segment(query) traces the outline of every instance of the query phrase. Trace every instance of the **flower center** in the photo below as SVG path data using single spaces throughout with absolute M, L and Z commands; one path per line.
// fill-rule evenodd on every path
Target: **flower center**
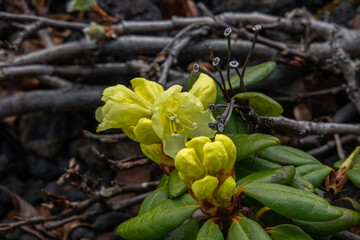
M 167 117 L 168 119 L 170 128 L 171 136 L 176 137 L 182 136 L 181 135 L 181 133 L 185 131 L 185 129 L 191 130 L 195 130 L 197 127 L 197 123 L 195 122 L 193 122 L 186 118 L 182 116 L 180 116 L 175 113 L 168 111 L 167 113 Z

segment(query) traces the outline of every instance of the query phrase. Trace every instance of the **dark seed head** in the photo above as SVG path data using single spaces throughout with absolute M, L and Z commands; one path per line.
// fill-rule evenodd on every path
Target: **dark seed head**
M 227 37 L 229 37 L 231 35 L 232 31 L 232 29 L 230 28 L 226 28 L 224 32 L 224 36 Z
M 196 74 L 200 69 L 200 65 L 197 63 L 196 62 L 193 66 L 193 70 Z
M 231 61 L 229 64 L 231 68 L 237 68 L 239 65 L 240 64 L 236 61 Z

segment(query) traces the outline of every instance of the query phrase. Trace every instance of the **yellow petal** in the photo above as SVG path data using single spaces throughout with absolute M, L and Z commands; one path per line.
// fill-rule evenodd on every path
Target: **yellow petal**
M 162 145 L 160 144 L 154 144 L 148 145 L 141 143 L 140 142 L 140 147 L 145 156 L 147 157 L 153 161 L 159 164 L 160 163 L 164 163 L 169 165 L 173 165 L 174 164 L 174 160 L 168 156 L 164 154 L 164 153 L 162 150 Z
M 140 142 L 140 140 L 135 136 L 134 132 L 135 126 L 131 126 L 129 127 L 124 127 L 123 130 L 126 135 L 131 139 L 136 142 Z
M 203 150 L 204 148 L 204 155 L 203 164 L 208 174 L 215 176 L 216 176 L 218 172 L 222 169 L 227 162 L 228 157 L 224 146 L 221 142 L 216 141 L 214 142 L 205 144 Z
M 219 188 L 217 192 L 217 197 L 221 200 L 225 202 L 229 202 L 230 201 L 232 196 L 234 193 L 236 185 L 235 180 L 232 178 L 234 177 L 228 177 L 222 184 Z
M 196 198 L 201 199 L 212 199 L 214 190 L 217 188 L 219 182 L 217 178 L 209 175 L 208 175 L 203 178 L 194 182 L 191 187 L 192 190 Z
M 189 92 L 191 93 L 198 98 L 199 98 L 203 105 L 203 109 L 207 109 L 209 104 L 210 103 L 214 103 L 216 100 L 217 91 L 216 88 L 216 84 L 214 80 L 209 76 L 207 74 L 201 73 L 198 79 L 194 84 L 190 91 Z
M 184 173 L 178 172 L 180 180 L 181 179 L 189 188 L 191 185 L 191 181 L 192 179 L 183 174 Z
M 185 144 L 187 148 L 193 148 L 195 151 L 201 163 L 202 161 L 203 163 L 204 153 L 203 148 L 206 143 L 211 142 L 211 141 L 208 137 L 200 136 L 201 137 L 196 137 L 192 139 Z
M 177 170 L 186 176 L 193 179 L 199 179 L 203 177 L 204 171 L 204 170 L 197 156 L 196 155 L 195 150 L 191 148 L 182 148 L 177 154 L 175 160 L 175 166 Z
M 105 119 L 109 122 L 120 127 L 136 126 L 140 118 L 150 118 L 151 114 L 151 110 L 146 109 L 138 105 L 125 102 L 120 102 L 112 100 L 107 100 L 105 104 L 102 108 L 102 113 L 103 119 Z
M 147 144 L 161 143 L 161 139 L 156 135 L 152 127 L 152 121 L 149 119 L 145 118 L 141 118 L 138 123 L 134 129 L 134 134 L 138 140 L 138 141 L 142 143 Z
M 123 85 L 118 85 L 110 87 L 104 89 L 103 94 L 102 101 L 106 102 L 111 99 L 116 101 L 125 103 L 129 103 L 143 107 L 143 108 L 151 110 L 151 103 L 150 103 L 143 98 L 137 95 L 131 90 Z
M 228 156 L 228 160 L 226 166 L 225 164 L 224 169 L 225 173 L 228 173 L 233 167 L 235 163 L 237 151 L 235 146 L 233 142 L 228 136 L 221 134 L 217 134 L 215 137 L 215 141 L 219 141 L 222 142 L 226 150 Z
M 155 99 L 159 97 L 160 93 L 164 91 L 163 87 L 159 84 L 155 82 L 147 80 L 144 78 L 135 78 L 131 80 L 131 83 L 135 94 L 143 98 L 147 101 L 152 104 L 154 103 Z

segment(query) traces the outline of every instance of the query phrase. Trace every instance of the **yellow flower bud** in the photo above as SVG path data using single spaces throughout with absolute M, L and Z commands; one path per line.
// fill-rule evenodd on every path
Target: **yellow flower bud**
M 234 193 L 236 185 L 235 180 L 230 176 L 222 183 L 217 192 L 217 198 L 219 198 L 219 200 L 226 202 L 226 203 L 230 201 L 232 196 Z
M 192 148 L 182 148 L 177 154 L 175 160 L 175 166 L 177 170 L 186 176 L 193 179 L 198 179 L 202 178 L 204 174 L 204 170 L 202 165 L 199 160 L 194 149 Z
M 189 188 L 191 185 L 191 183 L 192 179 L 188 177 L 181 172 L 178 172 L 179 177 Z
M 207 74 L 201 73 L 198 79 L 194 84 L 189 92 L 191 93 L 198 98 L 199 98 L 203 105 L 204 110 L 208 108 L 209 103 L 214 103 L 216 99 L 217 92 L 216 85 L 215 81 L 209 76 Z
M 174 160 L 168 156 L 163 153 L 162 146 L 161 144 L 154 144 L 148 145 L 141 143 L 140 142 L 140 147 L 145 156 L 147 157 L 158 164 L 163 163 L 170 165 L 172 165 L 174 164 Z
M 236 156 L 237 152 L 236 148 L 233 142 L 228 136 L 221 134 L 217 134 L 215 137 L 215 141 L 219 141 L 222 142 L 226 150 L 228 158 L 228 160 L 224 168 L 225 173 L 228 173 L 233 167 L 236 160 Z
M 211 142 L 211 140 L 207 137 L 202 136 L 200 137 L 196 137 L 192 139 L 185 144 L 187 148 L 193 148 L 195 151 L 201 163 L 202 161 L 203 163 L 204 153 L 203 148 L 206 143 Z
M 216 141 L 211 143 L 206 143 L 204 146 L 204 156 L 203 163 L 205 170 L 206 168 L 207 173 L 213 176 L 216 176 L 219 171 L 224 168 L 224 165 L 226 165 L 228 161 L 228 158 L 227 153 L 224 146 L 222 142 Z
M 209 175 L 208 175 L 203 178 L 194 182 L 191 187 L 192 190 L 194 194 L 197 199 L 212 199 L 214 190 L 218 187 L 218 184 L 219 182 L 217 178 Z
M 145 144 L 149 145 L 147 144 L 161 143 L 161 139 L 156 135 L 152 127 L 152 121 L 149 119 L 145 118 L 141 118 L 138 123 L 134 129 L 134 134 L 138 140 L 138 142 Z
M 140 142 L 138 138 L 135 136 L 134 132 L 135 126 L 131 126 L 129 127 L 124 127 L 123 130 L 126 135 L 131 139 L 136 142 Z

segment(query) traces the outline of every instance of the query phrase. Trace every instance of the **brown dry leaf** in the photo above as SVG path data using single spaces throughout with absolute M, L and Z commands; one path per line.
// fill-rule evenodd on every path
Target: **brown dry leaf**
M 22 53 L 26 54 L 27 53 L 37 51 L 44 48 L 44 45 L 40 39 L 29 39 L 31 40 L 27 40 L 23 41 L 20 47 Z
M 161 0 L 160 2 L 160 6 L 163 19 L 171 19 L 172 15 L 173 16 L 198 17 L 198 11 L 195 3 L 191 0 Z
M 15 193 L 11 191 L 5 187 L 0 185 L 0 189 L 9 193 L 12 198 L 13 206 L 13 207 L 15 211 L 13 211 L 6 217 L 16 216 L 14 215 L 19 216 L 24 218 L 28 218 L 32 217 L 37 216 L 39 215 L 36 209 L 30 204 L 25 200 Z
M 208 62 L 199 62 L 199 66 L 200 65 L 205 67 L 212 72 L 215 70 L 214 66 Z M 189 72 L 191 72 L 193 69 L 193 65 L 198 62 L 193 62 L 189 64 L 188 63 L 187 70 Z
M 65 13 L 56 13 L 54 14 L 50 14 L 46 17 L 53 19 L 67 21 L 74 21 L 75 19 L 72 15 Z
M 312 117 L 310 110 L 303 104 L 301 103 L 297 105 L 296 105 L 293 111 L 295 119 L 298 120 L 302 120 L 309 121 L 313 118 Z
M 77 220 L 78 221 L 73 221 L 63 225 L 62 230 L 63 231 L 61 240 L 68 240 L 70 239 L 70 235 L 72 231 L 76 228 L 81 226 L 82 227 L 87 227 L 91 228 L 91 225 L 87 223 L 81 222 Z

